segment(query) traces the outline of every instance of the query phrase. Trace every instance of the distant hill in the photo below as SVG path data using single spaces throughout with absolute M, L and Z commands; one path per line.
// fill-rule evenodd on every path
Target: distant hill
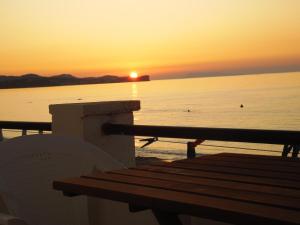
M 0 75 L 0 89 L 7 88 L 15 88 L 38 87 L 56 86 L 69 85 L 91 84 L 110 83 L 128 82 L 139 81 L 150 81 L 150 76 L 148 75 L 141 76 L 135 79 L 128 77 L 123 77 L 112 75 L 107 75 L 99 77 L 93 77 L 79 78 L 69 74 L 63 74 L 47 77 L 42 76 L 35 74 L 27 74 L 19 76 L 12 76 Z

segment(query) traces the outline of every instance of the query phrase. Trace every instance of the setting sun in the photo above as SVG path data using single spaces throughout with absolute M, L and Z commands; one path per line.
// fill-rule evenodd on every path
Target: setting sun
M 138 73 L 134 71 L 133 70 L 130 74 L 130 78 L 134 78 L 134 79 L 138 77 Z

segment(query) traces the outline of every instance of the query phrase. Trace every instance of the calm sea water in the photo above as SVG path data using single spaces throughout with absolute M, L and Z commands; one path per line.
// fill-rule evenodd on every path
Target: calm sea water
M 243 128 L 273 129 L 300 130 L 300 73 L 286 73 L 280 74 L 252 75 L 165 80 L 156 80 L 149 82 L 106 84 L 36 88 L 12 89 L 0 90 L 0 120 L 39 121 L 51 121 L 48 111 L 48 104 L 118 100 L 141 100 L 142 109 L 135 113 L 135 124 L 212 127 Z M 154 156 L 166 159 L 175 159 L 185 157 L 186 140 L 171 140 L 184 143 L 180 144 L 162 142 L 158 142 L 142 150 L 138 148 L 143 143 L 136 141 L 138 156 Z M 265 149 L 266 151 L 240 150 L 221 147 L 198 146 L 197 151 L 201 154 L 210 154 L 218 152 L 251 152 L 257 154 L 266 154 L 279 155 L 282 146 L 216 142 L 207 141 L 203 144 L 212 145 L 219 145 Z M 11 136 L 16 134 L 6 132 L 5 136 Z M 243 104 L 243 109 L 239 106 Z M 160 139 L 165 141 L 170 139 Z

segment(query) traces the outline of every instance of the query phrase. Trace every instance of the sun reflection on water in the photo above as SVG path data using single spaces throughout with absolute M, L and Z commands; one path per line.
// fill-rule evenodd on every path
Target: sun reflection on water
M 136 83 L 132 83 L 131 86 L 131 98 L 133 99 L 137 99 L 138 97 L 138 87 Z

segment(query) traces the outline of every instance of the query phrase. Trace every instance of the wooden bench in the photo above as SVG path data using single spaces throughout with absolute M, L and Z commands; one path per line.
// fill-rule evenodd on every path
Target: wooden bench
M 198 158 L 181 160 L 170 163 L 159 163 L 103 173 L 97 173 L 90 175 L 56 181 L 53 184 L 54 189 L 63 191 L 65 195 L 71 196 L 78 195 L 86 195 L 128 203 L 132 212 L 148 209 L 152 210 L 159 223 L 163 225 L 170 224 L 182 224 L 176 215 L 183 214 L 237 224 L 245 225 L 260 224 L 268 225 L 275 224 L 300 224 L 300 161 L 296 159 L 283 158 L 274 156 L 265 156 L 223 153 L 215 155 L 204 156 Z

